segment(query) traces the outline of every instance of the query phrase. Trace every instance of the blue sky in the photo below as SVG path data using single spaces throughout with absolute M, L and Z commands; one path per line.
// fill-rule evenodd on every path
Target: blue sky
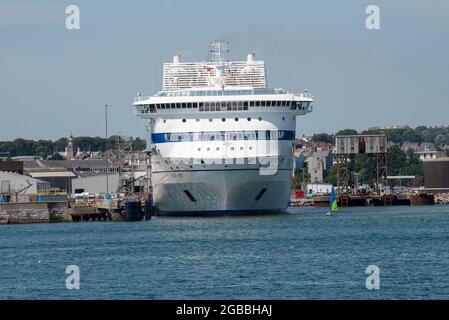
M 299 119 L 297 131 L 300 135 L 318 132 L 333 132 L 342 128 L 362 129 L 373 126 L 394 125 L 449 125 L 449 1 L 379 0 L 235 1 L 173 1 L 0 1 L 0 141 L 18 137 L 55 139 L 67 135 L 104 135 L 102 103 L 111 104 L 109 121 L 110 133 L 144 136 L 144 123 L 133 116 L 131 104 L 137 91 L 148 95 L 161 88 L 162 64 L 171 61 L 172 53 L 182 53 L 184 61 L 202 60 L 207 56 L 209 40 L 224 39 L 230 42 L 230 59 L 245 59 L 247 52 L 255 52 L 257 58 L 266 61 L 269 85 L 299 92 L 306 88 L 316 96 L 313 113 Z M 65 27 L 65 7 L 71 4 L 79 5 L 81 13 L 81 30 L 68 31 Z M 380 30 L 370 31 L 365 28 L 365 9 L 370 3 L 380 7 Z

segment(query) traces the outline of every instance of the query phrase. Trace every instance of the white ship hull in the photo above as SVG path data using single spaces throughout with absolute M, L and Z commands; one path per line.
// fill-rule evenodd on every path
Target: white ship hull
M 185 216 L 217 216 L 282 213 L 286 211 L 290 196 L 290 180 L 292 172 L 288 169 L 280 170 L 274 175 L 260 175 L 259 170 L 242 168 L 229 170 L 214 170 L 174 172 L 153 172 L 154 191 L 153 197 L 158 209 L 158 215 Z

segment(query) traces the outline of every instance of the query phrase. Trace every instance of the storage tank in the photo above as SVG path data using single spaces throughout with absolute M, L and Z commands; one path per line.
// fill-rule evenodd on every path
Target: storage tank
M 141 205 L 139 201 L 132 200 L 128 200 L 125 204 L 125 221 L 142 221 Z
M 426 189 L 449 189 L 449 157 L 445 157 L 441 158 L 428 160 L 423 161 L 424 170 L 424 182 Z

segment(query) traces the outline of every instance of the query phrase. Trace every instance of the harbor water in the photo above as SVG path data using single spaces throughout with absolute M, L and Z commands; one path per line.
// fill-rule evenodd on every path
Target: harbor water
M 252 217 L 198 218 L 155 218 L 148 221 L 123 223 L 101 222 L 62 223 L 0 226 L 0 299 L 449 299 L 449 206 L 380 207 L 342 208 L 333 216 L 325 216 L 326 208 L 294 208 L 289 214 Z M 66 289 L 66 268 L 69 264 L 79 267 L 80 289 Z M 371 264 L 379 267 L 380 289 L 366 289 L 366 269 Z

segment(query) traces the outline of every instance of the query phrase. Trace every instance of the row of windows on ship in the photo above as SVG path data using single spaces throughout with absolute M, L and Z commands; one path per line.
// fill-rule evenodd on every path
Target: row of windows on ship
M 276 131 L 262 130 L 264 131 L 239 131 L 227 132 L 223 131 L 217 132 L 192 132 L 170 133 L 153 133 L 152 136 L 155 143 L 165 142 L 188 141 L 219 141 L 242 140 L 293 140 L 295 137 L 295 131 L 278 130 Z
M 139 107 L 144 107 L 139 111 L 142 113 L 153 113 L 158 110 L 173 109 L 197 109 L 200 111 L 243 111 L 248 110 L 249 107 L 287 107 L 291 110 L 301 110 L 305 111 L 309 109 L 310 101 L 224 101 L 218 102 L 196 102 L 174 103 L 151 104 L 139 105 Z

